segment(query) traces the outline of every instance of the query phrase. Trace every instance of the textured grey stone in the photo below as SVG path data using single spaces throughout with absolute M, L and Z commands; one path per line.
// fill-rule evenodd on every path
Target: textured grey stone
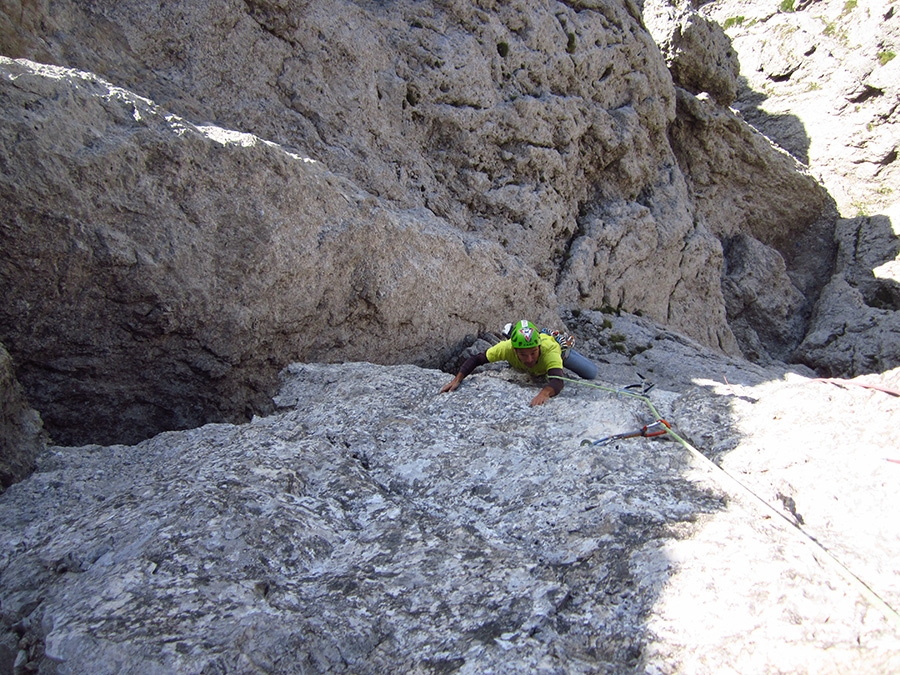
M 17 673 L 409 672 L 514 673 L 880 673 L 900 671 L 897 625 L 898 589 L 896 512 L 897 360 L 896 101 L 896 15 L 888 4 L 861 7 L 830 0 L 779 11 L 774 2 L 658 7 L 679 40 L 654 46 L 634 3 L 312 2 L 61 2 L 0 8 L 0 38 L 2 59 L 0 329 L 28 395 L 49 422 L 57 443 L 143 439 L 169 427 L 198 427 L 126 445 L 54 446 L 0 502 L 0 667 Z M 498 339 L 491 331 L 521 314 L 579 335 L 578 350 L 601 365 L 600 389 L 573 382 L 544 408 L 527 408 L 535 383 L 498 366 L 481 369 L 451 395 L 437 394 L 448 374 L 399 362 L 443 366 Z M 653 421 L 647 405 L 619 388 L 649 385 L 659 413 L 718 466 L 671 440 L 634 438 L 598 448 L 579 443 Z M 818 381 L 810 368 L 777 363 L 795 357 L 826 375 L 888 371 L 854 380 Z M 296 360 L 348 362 L 291 365 L 273 402 L 278 369 Z
M 796 353 L 796 358 L 824 374 L 845 376 L 868 372 L 882 372 L 896 368 L 900 362 L 900 271 L 897 267 L 897 255 L 900 245 L 890 217 L 876 216 L 839 221 L 837 234 L 838 250 L 834 275 L 823 291 L 810 325 L 810 329 Z
M 689 49 L 682 54 L 686 62 L 714 64 L 736 54 L 741 67 L 737 97 L 729 114 L 708 104 L 701 95 L 680 94 L 674 147 L 710 230 L 727 244 L 735 230 L 775 249 L 783 259 L 790 284 L 776 273 L 766 299 L 749 289 L 736 288 L 726 271 L 722 284 L 731 326 L 745 356 L 787 358 L 809 364 L 824 373 L 852 375 L 896 368 L 896 298 L 900 275 L 896 267 L 900 179 L 897 147 L 900 17 L 890 2 L 875 2 L 862 6 L 837 0 L 794 3 L 789 7 L 780 3 L 719 0 L 698 6 L 677 2 L 646 2 L 648 25 L 667 57 L 677 85 L 680 75 L 673 62 L 683 25 L 711 18 L 724 28 L 729 41 L 693 55 Z M 801 206 L 817 193 L 788 187 L 801 178 L 779 167 L 784 161 L 760 151 L 747 156 L 741 147 L 761 141 L 747 135 L 748 126 L 733 120 L 741 118 L 791 155 L 828 191 L 827 204 Z M 693 68 L 695 78 L 682 84 L 689 92 L 715 92 L 712 82 L 725 73 L 721 68 L 706 70 L 707 85 L 698 84 L 703 68 Z M 781 315 L 794 301 L 783 302 L 799 289 L 807 300 L 787 322 Z M 835 222 L 832 207 L 848 219 L 871 218 L 862 228 Z M 748 321 L 744 297 L 754 294 L 755 312 L 769 321 Z M 847 235 L 859 230 L 868 261 L 856 256 L 857 244 Z M 797 333 L 807 333 L 800 349 L 786 356 L 795 340 Z M 772 256 L 764 254 L 750 266 L 761 269 Z M 725 140 L 735 133 L 745 140 Z
M 675 84 L 695 94 L 708 93 L 721 105 L 728 106 L 736 100 L 740 67 L 737 54 L 721 25 L 701 15 L 691 3 L 651 1 L 644 3 L 644 16 L 648 27 L 665 58 Z
M 722 283 L 729 323 L 743 347 L 743 354 L 752 360 L 772 358 L 783 361 L 789 361 L 805 335 L 811 305 L 801 291 L 794 286 L 786 272 L 784 260 L 777 252 L 746 235 L 739 235 L 728 242 L 725 252 L 726 265 Z
M 0 266 L 3 295 L 0 324 L 18 363 L 18 377 L 58 443 L 86 439 L 135 442 L 162 429 L 193 427 L 211 419 L 240 419 L 269 406 L 279 368 L 293 360 L 379 359 L 386 362 L 434 360 L 468 330 L 483 329 L 514 302 L 537 320 L 555 317 L 544 301 L 553 289 L 499 245 L 453 228 L 426 210 L 396 210 L 310 159 L 254 136 L 176 118 L 151 102 L 97 78 L 75 71 L 4 59 L 4 159 L 14 180 L 3 181 L 4 254 Z
M 448 374 L 410 366 L 295 364 L 284 370 L 275 414 L 239 426 L 220 424 L 157 436 L 134 446 L 53 447 L 30 478 L 10 488 L 0 501 L 0 596 L 9 662 L 24 651 L 29 665 L 67 673 L 326 672 L 666 673 L 689 672 L 884 673 L 897 668 L 900 650 L 896 627 L 839 571 L 814 538 L 888 603 L 898 605 L 896 531 L 897 494 L 889 478 L 898 443 L 895 399 L 860 382 L 830 383 L 726 358 L 657 327 L 657 344 L 631 357 L 615 349 L 595 354 L 589 337 L 579 346 L 601 365 L 600 388 L 569 382 L 561 395 L 540 408 L 527 407 L 536 384 L 509 369 L 477 371 L 452 394 L 438 394 Z M 648 395 L 656 410 L 746 487 L 673 440 L 634 438 L 599 447 L 580 444 L 653 420 L 646 402 L 615 390 L 651 374 L 658 360 L 671 366 L 657 381 L 690 386 L 653 389 Z M 630 341 L 653 332 L 653 324 L 633 316 L 579 316 L 583 327 L 628 333 Z M 897 387 L 890 377 L 868 383 Z
M 30 474 L 34 467 L 36 457 L 44 450 L 46 439 L 44 435 L 40 416 L 28 403 L 22 387 L 16 378 L 12 360 L 4 347 L 0 344 L 0 491 Z
M 739 0 L 719 0 L 705 4 L 697 11 L 723 25 L 741 64 L 740 88 L 733 106 L 750 123 L 810 168 L 835 200 L 842 217 L 883 214 L 897 201 L 900 188 L 900 163 L 897 159 L 898 102 L 900 98 L 900 49 L 900 17 L 893 3 L 883 0 L 855 4 L 837 0 L 820 0 L 809 3 L 794 3 L 796 11 L 784 11 L 777 0 L 750 3 Z

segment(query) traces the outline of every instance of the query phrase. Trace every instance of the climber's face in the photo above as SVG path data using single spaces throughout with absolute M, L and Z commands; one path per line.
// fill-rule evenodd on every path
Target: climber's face
M 516 354 L 522 364 L 529 368 L 534 367 L 537 363 L 540 356 L 540 346 L 522 349 L 515 349 Z

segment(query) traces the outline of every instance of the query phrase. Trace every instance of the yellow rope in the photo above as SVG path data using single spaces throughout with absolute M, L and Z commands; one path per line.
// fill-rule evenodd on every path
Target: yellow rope
M 803 535 L 803 541 L 825 555 L 824 559 L 849 583 L 859 591 L 861 595 L 880 610 L 890 624 L 896 629 L 900 629 L 900 614 L 884 600 L 867 584 L 842 563 L 823 545 L 797 523 L 788 518 L 783 512 L 772 505 L 694 447 L 668 426 L 666 432 L 683 446 L 699 461 L 712 471 L 713 475 L 726 478 L 735 487 L 746 494 L 790 525 L 794 531 Z M 556 376 L 548 376 L 561 380 L 606 391 L 618 395 L 623 395 L 643 401 L 649 408 L 657 420 L 662 419 L 656 408 L 647 396 L 586 381 Z

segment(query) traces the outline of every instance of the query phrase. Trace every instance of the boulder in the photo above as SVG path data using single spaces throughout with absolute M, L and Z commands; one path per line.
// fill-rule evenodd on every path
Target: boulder
M 838 237 L 839 248 L 834 276 L 823 292 L 811 322 L 810 330 L 797 351 L 797 359 L 822 373 L 836 376 L 851 376 L 858 373 L 883 372 L 900 367 L 900 271 L 897 267 L 897 258 L 900 247 L 896 223 L 900 222 L 894 208 L 894 218 L 883 216 L 839 220 Z
M 665 57 L 675 85 L 695 94 L 708 93 L 719 105 L 728 106 L 736 100 L 740 67 L 737 54 L 721 25 L 701 15 L 692 5 L 670 0 L 644 2 L 644 15 L 647 27 Z
M 726 266 L 723 272 L 723 289 L 729 323 L 742 347 L 743 355 L 751 360 L 772 359 L 789 362 L 806 333 L 810 303 L 791 281 L 786 271 L 784 260 L 777 252 L 747 235 L 738 235 L 728 241 L 725 253 Z
M 0 344 L 0 493 L 10 485 L 26 477 L 33 471 L 36 460 L 45 447 L 46 441 L 40 416 L 29 404 L 25 397 L 24 390 L 16 378 L 12 360 L 5 348 Z

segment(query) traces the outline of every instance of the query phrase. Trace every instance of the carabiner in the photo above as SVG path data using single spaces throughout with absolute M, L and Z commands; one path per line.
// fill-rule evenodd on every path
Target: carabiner
M 639 430 L 630 432 L 612 435 L 595 441 L 588 439 L 583 439 L 580 445 L 584 446 L 589 445 L 597 447 L 601 447 L 612 443 L 613 441 L 636 437 L 655 437 L 665 435 L 670 427 L 669 423 L 663 419 L 660 419 L 644 426 Z
M 671 427 L 668 422 L 663 419 L 660 419 L 652 423 L 644 426 L 641 431 L 641 436 L 646 437 L 653 437 L 665 435 Z M 656 430 L 652 431 L 650 430 L 655 428 Z

